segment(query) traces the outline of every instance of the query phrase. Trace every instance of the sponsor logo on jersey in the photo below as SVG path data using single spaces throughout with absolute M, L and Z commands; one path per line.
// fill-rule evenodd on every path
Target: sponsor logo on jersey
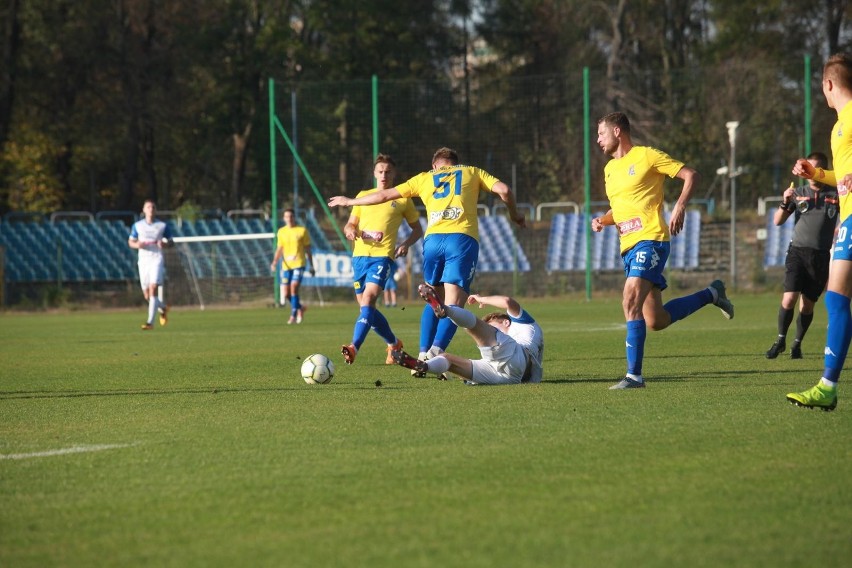
M 616 224 L 620 235 L 624 235 L 632 233 L 638 231 L 642 229 L 642 223 L 640 217 L 635 217 Z
M 440 211 L 434 211 L 429 213 L 429 225 L 433 224 L 443 220 L 456 220 L 460 218 L 463 213 L 463 209 L 459 207 L 449 207 Z
M 364 241 L 373 241 L 377 242 L 382 240 L 384 235 L 383 231 L 371 231 L 365 230 L 361 232 L 361 239 Z

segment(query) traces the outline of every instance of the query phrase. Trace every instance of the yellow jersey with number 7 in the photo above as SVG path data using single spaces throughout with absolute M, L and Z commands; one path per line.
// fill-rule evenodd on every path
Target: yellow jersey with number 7
M 407 198 L 402 198 L 375 205 L 354 207 L 350 215 L 359 219 L 358 227 L 361 233 L 361 238 L 354 240 L 353 257 L 363 256 L 372 257 L 393 257 L 396 248 L 397 234 L 403 218 L 410 224 L 418 221 L 419 215 L 412 200 Z M 375 193 L 378 189 L 375 188 L 358 192 L 357 198 Z

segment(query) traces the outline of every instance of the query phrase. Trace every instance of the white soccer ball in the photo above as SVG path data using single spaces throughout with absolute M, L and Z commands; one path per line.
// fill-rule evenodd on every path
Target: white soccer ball
M 335 369 L 334 365 L 329 358 L 321 354 L 312 354 L 303 361 L 301 368 L 301 376 L 307 384 L 325 384 L 330 383 L 334 375 Z

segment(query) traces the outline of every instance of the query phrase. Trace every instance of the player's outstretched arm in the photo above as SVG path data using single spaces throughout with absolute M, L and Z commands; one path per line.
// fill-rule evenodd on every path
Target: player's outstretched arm
M 813 179 L 819 182 L 834 186 L 838 186 L 838 181 L 833 170 L 827 170 L 822 168 L 816 167 L 803 157 L 797 160 L 792 169 L 792 173 L 797 176 L 808 180 Z
M 499 295 L 486 296 L 477 294 L 471 294 L 468 298 L 467 303 L 470 304 L 478 303 L 480 308 L 486 305 L 496 307 L 505 311 L 511 316 L 515 317 L 520 316 L 522 309 L 519 303 L 511 297 Z
M 343 196 L 334 196 L 328 200 L 329 207 L 349 206 L 374 205 L 401 198 L 402 196 L 396 188 L 390 188 L 374 192 L 368 195 L 357 198 L 350 198 Z

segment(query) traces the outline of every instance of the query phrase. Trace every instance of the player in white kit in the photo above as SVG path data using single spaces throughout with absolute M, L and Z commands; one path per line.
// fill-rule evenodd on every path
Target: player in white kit
M 148 304 L 148 319 L 142 326 L 142 330 L 152 330 L 155 316 L 159 313 L 159 321 L 161 325 L 166 326 L 168 319 L 168 306 L 160 301 L 158 295 L 158 286 L 163 285 L 165 272 L 164 259 L 162 249 L 173 245 L 172 236 L 169 226 L 165 222 L 155 219 L 156 205 L 153 200 L 146 200 L 143 206 L 144 218 L 133 224 L 128 241 L 130 248 L 138 250 L 138 265 L 140 282 L 144 296 Z
M 438 318 L 449 317 L 457 326 L 466 330 L 476 343 L 482 356 L 480 360 L 472 360 L 445 352 L 427 361 L 418 360 L 403 351 L 396 351 L 391 354 L 399 365 L 418 371 L 418 377 L 430 373 L 440 374 L 448 371 L 466 379 L 466 384 L 515 384 L 542 381 L 542 365 L 544 344 L 542 329 L 514 298 L 506 296 L 484 296 L 472 293 L 467 300 L 468 304 L 490 305 L 506 311 L 491 313 L 480 319 L 464 308 L 442 304 L 435 290 L 427 284 L 421 284 L 418 290 L 421 296 L 432 308 Z

